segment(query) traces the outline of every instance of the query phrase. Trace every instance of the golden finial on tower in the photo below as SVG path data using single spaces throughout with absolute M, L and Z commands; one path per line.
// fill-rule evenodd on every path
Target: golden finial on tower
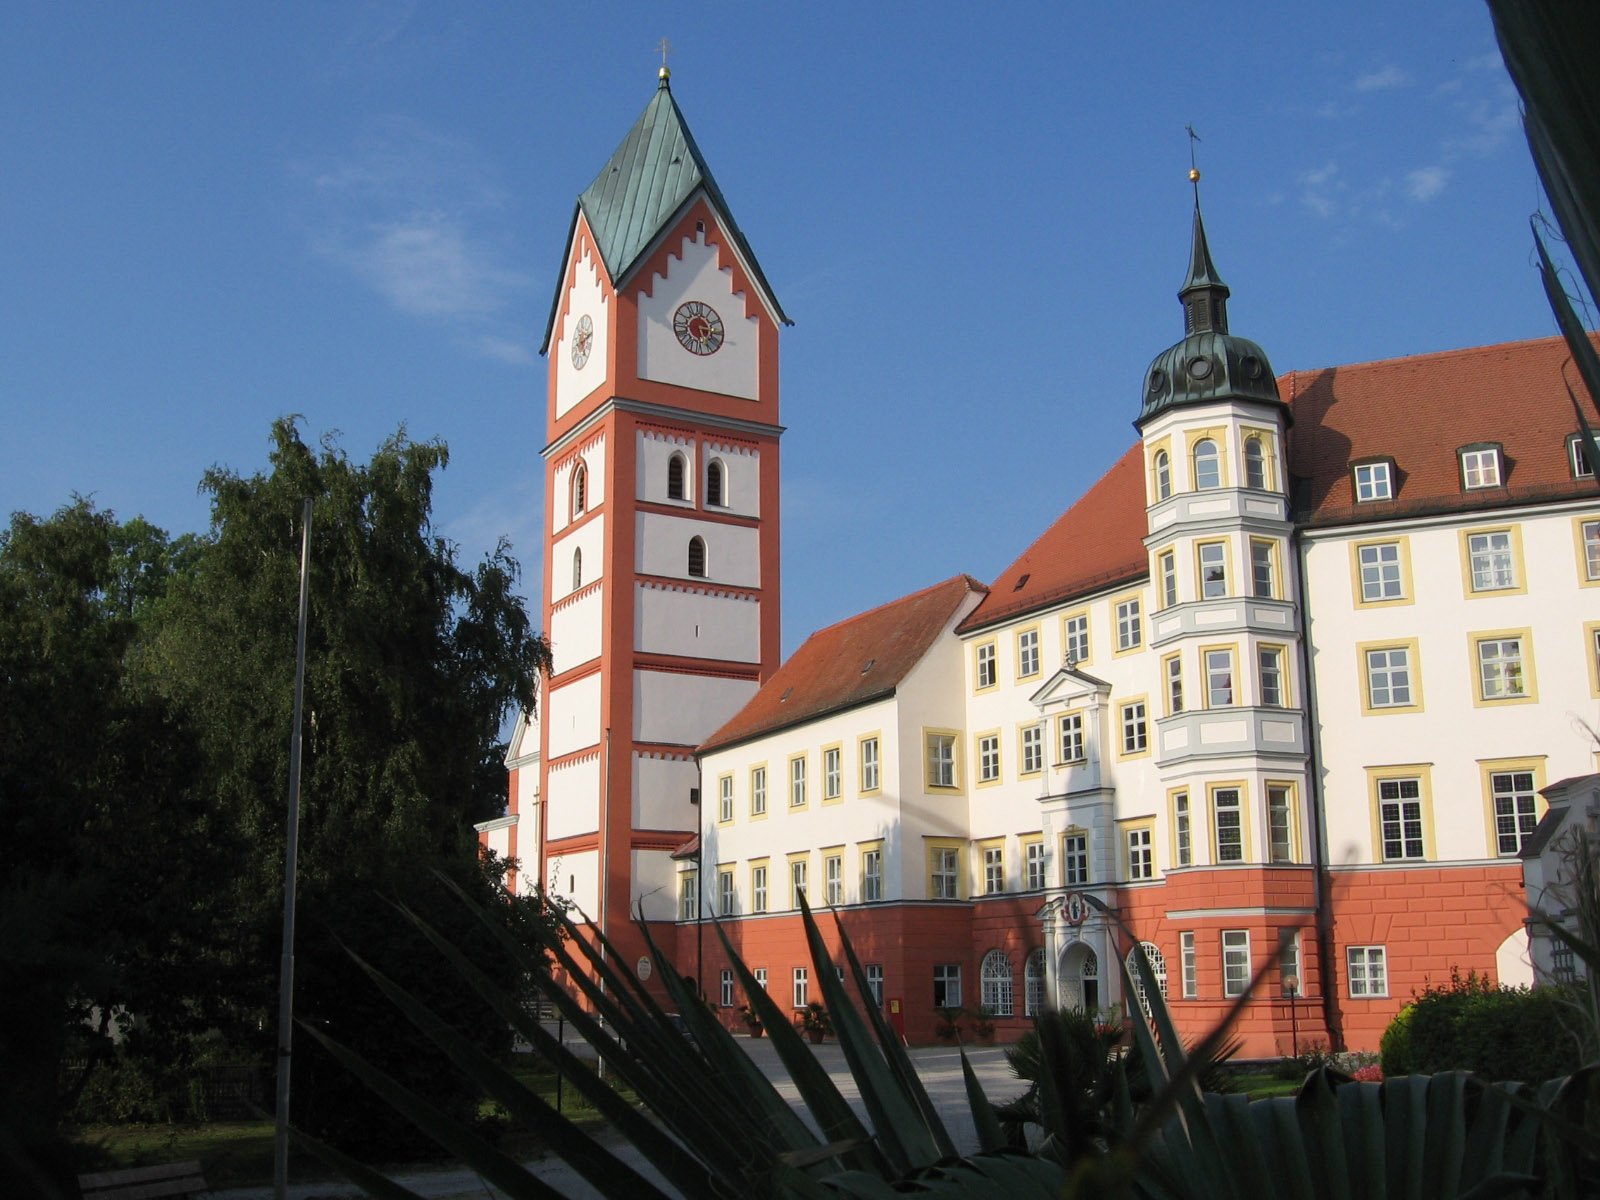
M 672 49 L 667 39 L 663 37 L 656 49 L 661 53 L 662 63 L 658 71 L 658 78 L 662 86 L 667 86 L 671 73 L 667 63 L 667 58 Z

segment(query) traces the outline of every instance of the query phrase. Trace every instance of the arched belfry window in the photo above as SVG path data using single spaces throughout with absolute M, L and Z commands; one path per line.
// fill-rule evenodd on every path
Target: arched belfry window
M 1156 500 L 1163 501 L 1170 498 L 1172 492 L 1171 475 L 1171 465 L 1168 453 L 1164 450 L 1159 450 L 1154 457 L 1154 467 Z
M 576 548 L 573 553 L 572 568 L 572 590 L 576 591 L 582 587 L 582 557 L 581 548 Z
M 711 506 L 725 506 L 727 502 L 726 497 L 726 489 L 723 464 L 719 461 L 713 460 L 709 465 L 707 471 L 706 494 L 706 503 Z
M 1216 442 L 1209 438 L 1203 438 L 1195 443 L 1193 452 L 1195 483 L 1196 490 L 1214 489 L 1221 487 L 1221 468 L 1219 451 Z
M 667 480 L 667 495 L 669 499 L 678 500 L 685 500 L 685 458 L 680 454 L 673 454 L 668 463 Z
M 572 474 L 571 489 L 571 508 L 573 519 L 581 515 L 587 510 L 587 472 L 584 464 L 580 461 L 575 467 Z
M 1261 438 L 1253 436 L 1246 440 L 1244 447 L 1244 455 L 1246 486 L 1251 489 L 1266 490 L 1268 486 L 1268 476 L 1265 450 Z
M 706 548 L 704 540 L 700 536 L 695 536 L 689 541 L 687 565 L 689 576 L 703 578 L 707 575 L 706 560 Z

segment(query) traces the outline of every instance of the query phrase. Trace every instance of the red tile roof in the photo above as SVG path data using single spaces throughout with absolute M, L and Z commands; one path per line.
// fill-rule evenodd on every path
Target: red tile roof
M 962 574 L 814 633 L 775 673 L 744 708 L 700 746 L 701 752 L 722 748 L 830 713 L 892 695 L 970 595 L 986 591 L 983 584 Z
M 1577 425 L 1562 377 L 1569 351 L 1558 337 L 1286 374 L 1277 383 L 1295 418 L 1287 440 L 1296 520 L 1314 527 L 1473 509 L 1488 509 L 1559 499 L 1600 496 L 1593 479 L 1572 480 L 1564 441 Z M 1148 577 L 1142 449 L 1137 443 L 997 579 L 986 597 L 958 626 L 962 633 Z M 1498 442 L 1503 446 L 1505 487 L 1462 493 L 1456 449 L 1477 442 Z M 1393 457 L 1398 478 L 1395 500 L 1354 505 L 1349 462 L 1368 456 Z

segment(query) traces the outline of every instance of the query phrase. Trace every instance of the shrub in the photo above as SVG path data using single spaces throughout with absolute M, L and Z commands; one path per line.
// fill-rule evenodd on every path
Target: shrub
M 1415 1003 L 1404 1006 L 1389 1024 L 1380 1041 L 1380 1063 L 1385 1077 L 1412 1074 L 1410 1044 L 1410 1029 Z
M 1551 985 L 1534 989 L 1497 987 L 1473 973 L 1464 978 L 1453 972 L 1449 987 L 1430 987 L 1412 1004 L 1402 1057 L 1405 1073 L 1431 1074 L 1454 1069 L 1469 1070 L 1489 1079 L 1540 1082 L 1570 1074 L 1582 1066 L 1579 1041 L 1572 1031 L 1572 1001 L 1566 988 Z M 1386 1045 L 1382 1066 L 1386 1075 L 1395 1074 Z

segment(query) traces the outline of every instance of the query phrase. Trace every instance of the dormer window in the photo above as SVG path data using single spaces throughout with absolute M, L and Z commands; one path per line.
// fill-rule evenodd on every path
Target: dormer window
M 1195 443 L 1193 453 L 1196 490 L 1207 490 L 1219 488 L 1221 483 L 1220 457 L 1216 441 L 1209 438 L 1204 438 Z
M 1595 474 L 1594 466 L 1589 457 L 1583 435 L 1575 433 L 1567 437 L 1567 455 L 1569 465 L 1573 478 L 1593 478 Z
M 1394 499 L 1394 460 L 1386 458 L 1352 465 L 1353 491 L 1357 504 Z
M 1463 490 L 1477 490 L 1503 487 L 1502 447 L 1497 443 L 1477 443 L 1458 450 Z
M 670 500 L 685 500 L 685 458 L 680 454 L 673 454 L 668 463 L 667 478 L 667 495 Z

